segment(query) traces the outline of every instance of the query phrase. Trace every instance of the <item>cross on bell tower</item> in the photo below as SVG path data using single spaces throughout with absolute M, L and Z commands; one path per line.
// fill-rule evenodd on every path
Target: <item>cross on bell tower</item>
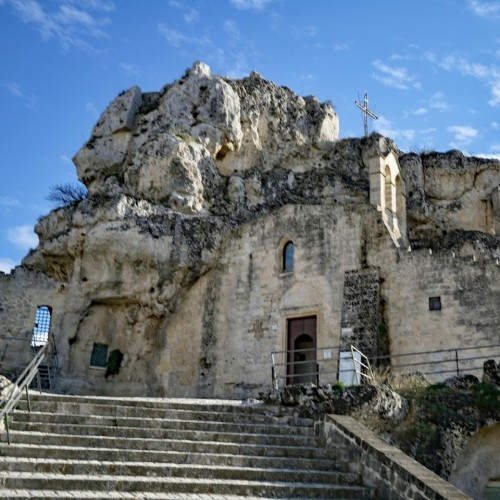
M 356 106 L 362 110 L 364 117 L 364 130 L 365 136 L 368 136 L 368 117 L 372 118 L 373 119 L 378 119 L 378 115 L 377 117 L 373 112 L 369 110 L 368 105 L 368 95 L 366 91 L 364 94 L 364 100 L 363 104 L 359 103 L 358 101 L 354 101 Z

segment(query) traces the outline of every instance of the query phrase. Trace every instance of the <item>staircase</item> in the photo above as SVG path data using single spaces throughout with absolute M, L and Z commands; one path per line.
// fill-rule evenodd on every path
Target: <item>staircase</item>
M 24 400 L 11 415 L 10 431 L 11 445 L 7 445 L 5 434 L 1 434 L 0 453 L 0 498 L 55 498 L 90 499 L 103 498 L 178 499 L 297 498 L 373 498 L 373 490 L 363 486 L 360 477 L 347 471 L 347 462 L 342 458 L 343 449 L 324 449 L 314 436 L 311 420 L 294 418 L 291 414 L 275 417 L 260 404 L 247 404 L 237 401 L 84 397 L 31 393 L 31 414 Z
M 36 389 L 39 382 L 41 390 L 46 390 L 50 391 L 53 387 L 52 386 L 52 367 L 45 364 L 41 364 L 38 368 L 38 374 L 33 380 L 31 386 Z

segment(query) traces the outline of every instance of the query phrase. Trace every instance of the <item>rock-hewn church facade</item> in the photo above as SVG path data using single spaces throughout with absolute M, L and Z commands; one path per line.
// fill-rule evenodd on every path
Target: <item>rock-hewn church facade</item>
M 0 273 L 0 364 L 4 370 L 15 370 L 27 362 L 40 319 L 48 317 L 57 355 L 58 389 L 80 393 L 217 397 L 252 397 L 276 384 L 307 380 L 308 367 L 317 365 L 320 383 L 337 381 L 339 355 L 354 345 L 369 357 L 424 352 L 434 352 L 449 349 L 497 344 L 500 319 L 499 257 L 500 205 L 500 162 L 465 156 L 458 151 L 420 154 L 400 152 L 392 141 L 376 134 L 364 138 L 338 139 L 338 118 L 333 108 L 312 97 L 301 97 L 254 74 L 237 81 L 211 75 L 209 67 L 197 62 L 182 78 L 156 92 L 143 93 L 137 86 L 118 96 L 103 113 L 89 139 L 74 158 L 79 178 L 88 188 L 88 197 L 51 212 L 36 224 L 39 245 L 10 276 Z M 119 372 L 107 377 L 106 365 L 115 353 L 120 355 Z

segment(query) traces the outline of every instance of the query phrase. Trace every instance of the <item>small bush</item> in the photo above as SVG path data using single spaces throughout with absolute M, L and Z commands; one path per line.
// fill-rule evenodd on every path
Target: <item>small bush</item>
M 118 374 L 120 369 L 123 358 L 123 354 L 120 350 L 116 349 L 111 352 L 107 361 L 106 366 L 105 379 L 112 375 Z
M 490 384 L 484 383 L 478 383 L 473 388 L 473 394 L 474 400 L 477 406 L 481 411 L 486 412 L 500 412 L 500 391 L 494 386 Z
M 56 208 L 61 208 L 73 205 L 85 199 L 89 193 L 87 189 L 81 182 L 58 184 L 50 187 L 50 191 L 47 199 L 55 204 Z

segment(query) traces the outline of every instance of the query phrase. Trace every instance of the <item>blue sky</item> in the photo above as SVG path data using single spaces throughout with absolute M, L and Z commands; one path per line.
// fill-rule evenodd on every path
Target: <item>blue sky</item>
M 464 153 L 500 157 L 500 1 L 485 0 L 201 0 L 0 0 L 0 108 L 2 112 L 0 172 L 0 270 L 9 271 L 38 241 L 32 229 L 37 219 L 52 209 L 46 198 L 51 186 L 77 180 L 71 158 L 85 142 L 100 113 L 118 93 L 136 84 L 144 91 L 153 91 L 180 77 L 197 59 L 206 62 L 214 73 L 239 78 L 256 69 L 262 76 L 303 95 L 315 95 L 322 101 L 331 100 L 340 117 L 340 137 L 361 136 L 363 132 L 362 114 L 353 103 L 368 91 L 371 109 L 380 117 L 369 126 L 394 139 L 401 149 L 409 151 L 461 149 Z

